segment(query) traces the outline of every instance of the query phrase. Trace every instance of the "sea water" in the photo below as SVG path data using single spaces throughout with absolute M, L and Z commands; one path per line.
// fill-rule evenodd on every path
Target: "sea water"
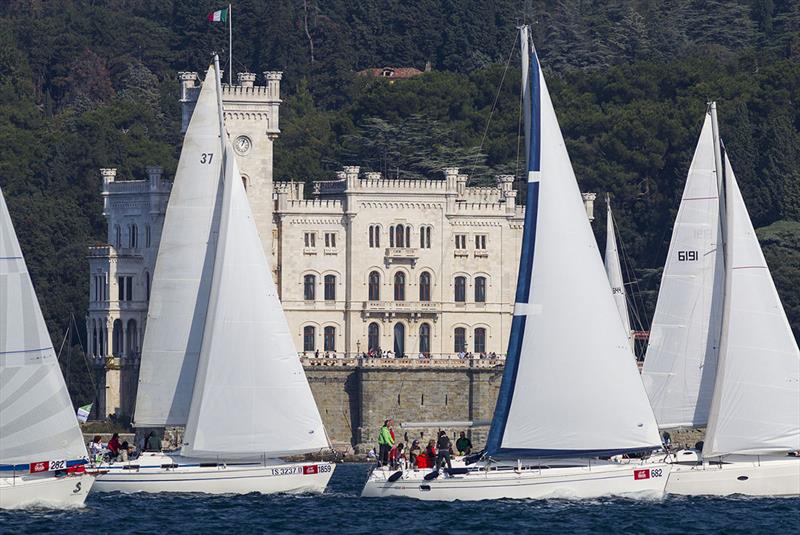
M 800 534 L 800 498 L 757 499 L 753 498 L 700 498 L 668 497 L 660 500 L 602 499 L 577 501 L 565 500 L 454 502 L 425 502 L 402 498 L 363 499 L 359 496 L 371 466 L 363 464 L 339 464 L 324 495 L 277 495 L 211 496 L 196 494 L 90 494 L 84 508 L 64 511 L 36 510 L 0 511 L 0 533 L 105 533 L 176 534 L 213 533 L 346 533 L 373 535 L 439 533 L 638 533 L 675 534 L 692 532 Z

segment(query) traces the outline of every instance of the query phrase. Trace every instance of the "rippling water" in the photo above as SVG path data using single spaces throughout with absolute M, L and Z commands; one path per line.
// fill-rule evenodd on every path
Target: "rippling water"
M 706 498 L 668 498 L 658 501 L 640 501 L 624 499 L 602 499 L 587 501 L 565 501 L 561 500 L 434 503 L 405 499 L 362 499 L 358 497 L 370 467 L 362 464 L 338 465 L 328 490 L 323 496 L 261 495 L 232 496 L 119 494 L 91 494 L 84 509 L 60 511 L 33 510 L 23 511 L 0 511 L 0 533 L 130 533 L 153 534 L 288 532 L 368 534 L 417 533 L 436 531 L 442 533 L 517 533 L 530 531 L 560 533 L 684 533 L 697 531 L 735 533 L 763 532 L 800 534 L 800 499 Z

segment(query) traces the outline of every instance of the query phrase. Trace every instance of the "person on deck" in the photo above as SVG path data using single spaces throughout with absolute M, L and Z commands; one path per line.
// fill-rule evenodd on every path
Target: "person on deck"
M 445 431 L 440 431 L 438 440 L 437 441 L 437 446 L 438 452 L 436 458 L 436 468 L 437 472 L 441 468 L 443 459 L 446 462 L 448 470 L 452 468 L 450 452 L 451 446 L 451 442 Z
M 465 432 L 461 431 L 459 439 L 456 441 L 456 448 L 461 456 L 465 455 L 469 455 L 473 446 L 470 439 L 465 436 Z
M 104 449 L 100 435 L 95 435 L 90 443 L 89 442 L 88 448 L 91 460 L 93 461 L 98 461 L 101 457 Z
M 412 467 L 417 467 L 417 458 L 422 452 L 419 444 L 419 440 L 414 439 L 409 450 L 409 462 Z
M 381 465 L 387 465 L 389 460 L 389 452 L 394 444 L 394 438 L 392 429 L 393 423 L 393 419 L 386 419 L 380 430 L 378 439 L 379 447 L 379 458 Z
M 119 454 L 121 445 L 119 439 L 119 433 L 114 433 L 108 443 L 107 447 L 110 453 L 112 460 L 116 458 Z

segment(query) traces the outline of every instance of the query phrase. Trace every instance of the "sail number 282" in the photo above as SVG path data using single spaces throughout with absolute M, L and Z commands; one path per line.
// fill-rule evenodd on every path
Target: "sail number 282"
M 678 251 L 678 262 L 691 261 L 697 261 L 699 257 L 698 252 L 699 251 L 694 250 L 690 251 Z
M 214 154 L 212 153 L 203 153 L 201 154 L 200 163 L 203 164 L 211 164 Z

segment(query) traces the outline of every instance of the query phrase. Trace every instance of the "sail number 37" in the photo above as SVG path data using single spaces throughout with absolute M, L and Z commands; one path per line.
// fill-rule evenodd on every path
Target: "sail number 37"
M 678 262 L 691 261 L 697 261 L 699 257 L 698 251 L 694 250 L 695 251 L 678 251 Z
M 214 154 L 212 153 L 203 153 L 201 154 L 200 163 L 203 164 L 211 164 Z

